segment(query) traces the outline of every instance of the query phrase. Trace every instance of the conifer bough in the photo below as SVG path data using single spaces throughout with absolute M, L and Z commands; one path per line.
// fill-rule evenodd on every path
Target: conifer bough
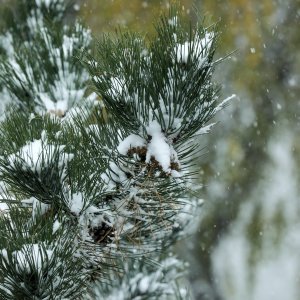
M 105 35 L 93 48 L 90 32 L 72 18 L 72 12 L 79 7 L 61 0 L 18 0 L 4 28 L 0 37 L 0 92 L 1 102 L 0 145 L 0 185 L 1 189 L 0 240 L 0 299 L 188 299 L 188 291 L 182 284 L 185 265 L 171 253 L 171 246 L 182 238 L 190 235 L 197 224 L 197 215 L 201 202 L 195 195 L 197 168 L 192 168 L 200 148 L 199 136 L 209 132 L 213 124 L 206 125 L 224 105 L 226 101 L 218 105 L 218 89 L 211 79 L 216 63 L 213 59 L 217 35 L 214 27 L 206 28 L 200 25 L 186 28 L 176 7 L 172 7 L 168 16 L 163 16 L 156 26 L 157 36 L 149 41 L 137 34 L 118 32 L 115 36 Z

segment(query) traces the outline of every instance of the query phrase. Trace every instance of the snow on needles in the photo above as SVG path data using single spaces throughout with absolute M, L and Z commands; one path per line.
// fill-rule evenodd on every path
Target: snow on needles
M 147 148 L 146 163 L 150 163 L 154 160 L 159 163 L 160 166 L 164 172 L 174 174 L 177 178 L 179 174 L 172 172 L 171 167 L 171 163 L 174 162 L 179 164 L 177 154 L 173 147 L 166 137 L 163 133 L 160 124 L 156 120 L 152 120 L 147 128 L 147 133 L 150 139 L 147 141 L 143 138 L 135 134 L 132 134 L 125 138 L 119 145 L 117 149 L 119 153 L 123 155 L 127 155 L 129 150 L 135 148 Z
M 161 127 L 158 122 L 155 120 L 150 123 L 147 129 L 147 132 L 151 139 L 148 145 L 147 150 L 146 162 L 149 163 L 153 157 L 158 162 L 163 170 L 168 173 L 171 172 L 170 166 L 172 161 L 177 160 L 177 154 L 173 148 L 168 142 L 166 138 L 162 132 Z
M 226 106 L 229 102 L 230 101 L 235 98 L 237 97 L 235 96 L 237 95 L 233 94 L 232 95 L 226 98 L 219 104 L 218 104 L 214 110 L 214 114 L 215 114 L 221 110 L 226 107 Z
M 176 177 L 180 176 L 178 172 L 172 172 L 175 170 L 171 170 L 171 163 L 173 162 L 179 164 L 177 154 L 173 147 L 166 137 L 162 131 L 160 124 L 155 120 L 153 120 L 146 129 L 150 140 L 147 141 L 142 137 L 135 134 L 131 134 L 122 141 L 117 148 L 118 152 L 123 155 L 127 155 L 129 150 L 136 148 L 136 149 L 145 147 L 147 150 L 146 159 L 145 163 L 150 163 L 154 160 L 158 162 L 163 171 Z
M 200 135 L 206 134 L 210 133 L 211 129 L 215 126 L 216 123 L 212 123 L 208 125 L 199 129 L 195 134 L 195 136 Z
M 63 1 L 59 0 L 35 0 L 38 8 L 32 11 L 27 19 L 28 31 L 39 41 L 40 49 L 37 49 L 36 43 L 29 41 L 24 42 L 25 47 L 31 50 L 30 52 L 35 53 L 35 60 L 30 57 L 24 58 L 19 52 L 19 48 L 14 45 L 18 42 L 9 32 L 5 35 L 0 35 L 0 48 L 3 48 L 7 55 L 7 64 L 2 66 L 3 71 L 9 74 L 13 80 L 13 84 L 22 89 L 25 87 L 32 91 L 32 96 L 34 99 L 35 111 L 40 114 L 47 112 L 62 116 L 67 112 L 69 108 L 83 99 L 86 86 L 85 84 L 89 77 L 87 71 L 73 61 L 76 51 L 88 48 L 91 41 L 91 35 L 90 30 L 86 29 L 78 23 L 76 23 L 74 32 L 70 34 L 66 25 L 63 29 L 63 34 L 61 38 L 61 47 L 57 47 L 56 37 L 52 33 L 46 26 L 41 11 L 39 7 L 44 5 L 48 8 L 58 7 L 62 5 Z M 8 102 L 7 99 L 11 102 L 20 102 L 19 98 L 14 96 L 14 90 L 11 89 L 6 92 L 0 90 L 1 95 L 4 100 L 0 103 L 0 114 L 3 109 L 4 111 L 2 102 Z M 48 68 L 51 68 L 50 77 Z M 39 74 L 37 76 L 37 69 Z
M 199 66 L 201 66 L 206 60 L 210 50 L 214 37 L 213 33 L 206 33 L 204 37 L 204 38 L 201 39 L 198 35 L 193 41 L 188 41 L 183 44 L 177 44 L 175 51 L 176 55 L 176 60 L 179 62 L 187 63 L 190 56 L 191 56 L 192 53 L 194 57 L 199 60 Z
M 37 6 L 40 7 L 43 5 L 44 5 L 48 8 L 50 8 L 51 5 L 56 5 L 60 3 L 61 3 L 62 6 L 63 0 L 35 0 Z
M 73 154 L 68 154 L 63 152 L 64 146 L 57 146 L 48 144 L 40 139 L 28 143 L 21 148 L 17 153 L 9 155 L 8 159 L 14 166 L 16 162 L 22 163 L 24 167 L 28 167 L 35 171 L 40 172 L 42 168 L 46 166 L 55 156 L 55 155 L 59 154 L 59 164 L 62 168 L 67 162 L 73 158 Z
M 78 192 L 78 193 L 72 195 L 72 197 L 70 203 L 70 209 L 74 214 L 79 215 L 82 210 L 83 210 L 85 203 L 82 193 Z
M 43 249 L 41 245 L 37 244 L 26 244 L 22 246 L 21 250 L 17 251 L 14 251 L 12 254 L 17 263 L 19 271 L 22 271 L 31 272 L 33 265 L 35 269 L 40 271 L 43 267 L 45 263 L 50 261 L 53 255 L 53 251 L 51 250 L 47 250 Z
M 131 148 L 135 148 L 142 147 L 146 145 L 146 141 L 141 137 L 137 135 L 133 134 L 131 134 L 120 143 L 117 149 L 121 155 L 127 155 L 128 150 Z

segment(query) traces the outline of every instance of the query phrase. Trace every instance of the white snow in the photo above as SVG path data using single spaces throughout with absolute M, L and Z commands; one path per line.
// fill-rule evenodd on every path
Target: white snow
M 178 111 L 178 106 L 174 105 L 173 100 L 175 83 L 174 85 L 173 80 L 174 82 L 173 75 L 171 69 L 169 69 L 168 72 L 168 80 L 170 84 L 166 84 L 165 89 L 166 89 L 169 96 L 169 97 L 168 101 L 164 102 L 162 98 L 160 95 L 159 105 L 160 103 L 159 107 L 160 113 L 157 108 L 154 112 L 157 116 L 158 115 L 162 114 L 163 120 L 162 124 L 163 124 L 169 129 L 167 130 L 171 129 L 172 133 L 167 136 L 171 139 L 174 139 L 177 135 L 179 130 L 180 130 L 183 119 L 180 116 L 182 112 L 182 108 Z
M 172 26 L 176 26 L 178 22 L 178 17 L 177 16 L 173 17 L 173 18 L 168 20 L 168 24 Z
M 27 18 L 26 22 L 28 26 L 28 27 L 32 34 L 36 34 L 44 25 L 44 22 L 41 10 L 39 9 L 37 10 L 32 10 L 30 14 Z
M 174 152 L 168 143 L 166 138 L 162 132 L 159 123 L 155 120 L 150 123 L 150 124 L 147 129 L 147 132 L 150 137 L 151 135 L 151 140 L 148 145 L 147 148 L 148 149 L 146 157 L 146 162 L 149 163 L 152 157 L 153 158 L 160 164 L 160 165 L 165 172 L 170 172 L 171 159 L 174 154 Z
M 107 190 L 113 190 L 115 187 L 117 182 L 118 183 L 123 183 L 128 179 L 125 173 L 120 168 L 120 167 L 113 162 L 110 162 L 109 164 L 109 168 L 105 173 L 101 174 L 101 178 L 106 185 Z
M 69 108 L 83 99 L 85 84 L 89 77 L 87 71 L 78 69 L 74 63 L 75 51 L 86 48 L 89 44 L 91 40 L 91 34 L 90 30 L 84 28 L 77 22 L 72 34 L 66 33 L 62 35 L 62 48 L 56 48 L 51 34 L 49 34 L 45 21 L 45 16 L 41 9 L 42 6 L 56 10 L 57 17 L 62 16 L 65 4 L 63 0 L 35 0 L 37 8 L 32 10 L 29 14 L 26 21 L 31 35 L 34 37 L 38 35 L 43 38 L 43 42 L 47 45 L 49 59 L 53 66 L 53 69 L 58 69 L 57 73 L 53 74 L 54 81 L 50 82 L 47 74 L 42 67 L 38 80 L 34 73 L 36 68 L 33 63 L 22 65 L 17 62 L 23 58 L 19 58 L 14 48 L 13 36 L 8 32 L 4 35 L 0 35 L 0 47 L 4 49 L 8 57 L 7 61 L 13 71 L 14 81 L 16 85 L 29 87 L 35 97 L 35 112 L 39 114 L 44 112 L 53 113 L 62 117 Z M 4 88 L 0 93 L 0 120 L 4 117 L 3 111 L 7 103 L 12 102 L 20 102 L 15 97 Z M 26 41 L 25 44 L 29 50 L 35 39 L 32 41 Z M 62 28 L 62 32 L 68 32 L 68 26 Z M 36 61 L 40 61 L 40 57 L 36 57 Z
M 74 214 L 79 215 L 80 213 L 83 209 L 85 205 L 85 201 L 83 196 L 82 193 L 78 192 L 78 193 L 72 195 L 70 201 L 70 209 Z
M 0 105 L 0 121 L 4 120 L 5 118 L 5 114 L 6 108 L 12 101 L 11 95 L 10 94 L 7 88 L 3 88 L 1 92 L 0 90 L 0 100 L 1 98 Z
M 55 220 L 53 224 L 53 232 L 52 230 L 53 234 L 61 227 L 61 223 L 57 220 Z
M 184 44 L 177 44 L 176 49 L 175 47 L 176 59 L 177 61 L 187 63 L 190 56 L 198 59 L 198 65 L 201 66 L 206 60 L 210 50 L 214 36 L 213 33 L 209 33 L 207 32 L 203 38 L 196 36 L 194 40 L 185 42 Z
M 27 164 L 29 166 L 33 167 L 33 168 L 37 166 L 38 162 L 41 161 L 42 157 L 43 149 L 43 144 L 41 140 L 35 140 L 32 142 L 30 142 L 21 148 L 18 152 L 18 153 L 10 155 L 9 159 L 12 163 L 18 158 L 22 158 Z
M 115 96 L 121 95 L 123 90 L 125 86 L 125 82 L 124 79 L 115 77 L 113 77 L 109 80 L 111 80 L 111 87 L 110 89 L 111 95 L 117 97 Z
M 67 98 L 63 98 L 66 99 L 67 100 L 56 101 L 56 102 L 50 99 L 50 97 L 48 93 L 39 93 L 39 97 L 41 100 L 47 111 L 53 113 L 57 113 L 61 112 L 63 115 L 66 111 L 68 106 Z M 60 97 L 62 98 L 64 97 Z
M 199 129 L 195 134 L 195 135 L 199 135 L 208 134 L 215 125 L 217 123 L 214 123 L 210 124 L 206 126 Z
M 7 250 L 5 249 L 1 249 L 0 252 L 0 254 L 3 258 L 8 259 L 8 257 Z
M 32 218 L 35 219 L 36 215 L 43 215 L 49 210 L 51 206 L 47 204 L 41 202 L 34 198 L 32 198 L 28 200 L 31 200 L 32 202 Z
M 7 31 L 4 35 L 0 35 L 0 46 L 6 53 L 6 55 L 10 58 L 12 58 L 14 54 L 13 37 L 11 33 Z
M 52 4 L 55 4 L 59 2 L 63 2 L 62 1 L 54 0 L 35 0 L 36 3 L 38 7 L 40 7 L 44 4 L 48 9 Z
M 220 104 L 218 104 L 214 110 L 214 112 L 215 114 L 224 108 L 228 103 L 230 101 L 235 98 L 237 97 L 235 96 L 237 95 L 233 94 L 232 95 L 223 100 Z
M 64 146 L 60 146 L 58 147 L 47 143 L 45 140 L 40 139 L 29 142 L 20 149 L 17 153 L 9 155 L 8 159 L 13 166 L 16 161 L 24 163 L 24 167 L 28 167 L 40 173 L 42 167 L 45 167 L 52 158 L 55 153 L 60 152 L 60 156 L 59 163 L 61 167 L 73 158 L 73 154 L 68 154 L 63 152 Z
M 126 155 L 129 149 L 134 148 L 142 147 L 146 145 L 146 141 L 141 137 L 137 135 L 133 134 L 131 134 L 120 143 L 117 149 L 121 155 Z
M 30 21 L 30 27 L 34 31 L 33 27 L 37 27 L 44 41 L 47 46 L 49 59 L 53 67 L 57 69 L 57 72 L 55 73 L 53 82 L 49 82 L 47 75 L 42 72 L 39 81 L 36 81 L 32 68 L 28 64 L 24 71 L 14 59 L 9 60 L 13 68 L 17 70 L 17 77 L 16 82 L 22 81 L 24 85 L 30 84 L 33 93 L 36 97 L 35 102 L 41 106 L 36 108 L 36 113 L 42 113 L 46 110 L 47 112 L 56 114 L 61 116 L 65 114 L 68 109 L 77 103 L 83 100 L 85 89 L 84 84 L 89 78 L 87 71 L 83 70 L 78 71 L 73 63 L 75 52 L 80 47 L 86 48 L 91 39 L 90 35 L 90 31 L 85 29 L 76 22 L 75 28 L 76 32 L 69 36 L 65 33 L 62 38 L 62 44 L 61 48 L 55 48 L 53 39 L 46 27 L 42 24 L 32 24 L 42 20 L 42 16 L 38 18 L 34 15 L 27 20 Z
M 145 268 L 140 272 L 134 268 L 131 267 L 129 272 L 135 274 L 130 277 L 125 275 L 120 283 L 113 277 L 111 278 L 113 282 L 112 288 L 110 290 L 110 294 L 103 295 L 103 293 L 97 284 L 94 285 L 94 296 L 88 296 L 89 300 L 95 299 L 120 300 L 132 299 L 137 300 L 145 298 L 145 294 L 150 299 L 158 298 L 151 293 L 162 294 L 159 299 L 163 299 L 163 300 L 176 298 L 178 290 L 178 284 L 177 279 L 182 276 L 183 263 L 174 258 L 168 258 L 157 265 L 157 270 L 153 271 L 150 271 Z M 125 266 L 125 270 L 129 269 Z M 138 295 L 134 297 L 133 295 Z
M 7 211 L 9 208 L 7 204 L 2 202 L 0 202 L 0 214 L 3 212 Z
M 139 289 L 141 293 L 146 293 L 148 290 L 151 283 L 150 278 L 145 276 L 145 277 L 142 278 L 139 283 Z
M 44 265 L 51 260 L 53 254 L 53 250 L 46 250 L 44 251 L 42 246 L 38 244 L 26 244 L 22 246 L 21 250 L 17 251 L 15 251 L 11 254 L 17 263 L 17 268 L 20 272 L 24 271 L 26 272 L 30 272 L 31 266 L 34 266 L 36 270 L 40 271 Z

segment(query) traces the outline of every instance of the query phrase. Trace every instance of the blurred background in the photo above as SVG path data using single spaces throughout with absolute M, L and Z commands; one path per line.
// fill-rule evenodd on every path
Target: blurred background
M 178 246 L 179 255 L 190 261 L 189 279 L 196 300 L 300 300 L 300 203 L 299 199 L 300 135 L 300 0 L 180 0 L 182 8 L 196 22 L 195 10 L 198 10 L 207 23 L 219 22 L 221 35 L 217 57 L 230 56 L 215 70 L 215 80 L 222 85 L 221 100 L 234 93 L 238 97 L 216 117 L 219 122 L 210 135 L 200 137 L 207 150 L 198 162 L 202 177 L 198 180 L 205 185 L 200 196 L 204 201 L 198 233 L 191 239 Z M 168 10 L 168 1 L 152 0 L 79 0 L 80 8 L 79 13 L 84 22 L 90 26 L 95 37 L 104 32 L 113 32 L 117 26 L 124 27 L 149 35 L 153 34 L 153 23 L 161 13 Z M 13 3 L 13 0 L 0 0 L 0 4 Z
M 246 300 L 300 300 L 300 243 L 299 154 L 300 79 L 300 0 L 200 0 L 196 1 L 182 0 L 181 5 L 186 12 L 191 14 L 192 21 L 196 21 L 193 11 L 198 10 L 205 19 L 220 23 L 221 39 L 216 56 L 223 57 L 235 51 L 215 72 L 215 78 L 222 86 L 222 99 L 234 93 L 239 97 L 217 117 L 221 121 L 211 134 L 203 138 L 203 146 L 207 146 L 208 153 L 199 159 L 199 167 L 203 176 L 200 180 L 204 185 L 201 197 L 205 200 L 198 232 L 189 243 L 179 246 L 179 250 L 190 262 L 190 279 L 195 299 Z M 90 0 L 81 2 L 81 16 L 91 28 L 95 36 L 103 32 L 113 31 L 116 26 L 122 26 L 145 33 L 151 34 L 153 29 L 152 25 L 162 11 L 168 10 L 168 2 L 156 0 L 147 1 L 135 0 Z

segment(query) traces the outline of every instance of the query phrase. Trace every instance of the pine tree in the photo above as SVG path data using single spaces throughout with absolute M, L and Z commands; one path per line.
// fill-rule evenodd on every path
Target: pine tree
M 138 34 L 118 31 L 114 36 L 106 35 L 92 45 L 91 32 L 74 20 L 72 10 L 78 6 L 62 0 L 18 0 L 10 14 L 6 13 L 8 21 L 0 38 L 1 55 L 0 76 L 1 101 L 3 108 L 0 126 L 0 181 L 1 185 L 0 246 L 0 299 L 188 299 L 187 291 L 181 285 L 186 266 L 172 254 L 172 245 L 192 232 L 197 222 L 198 209 L 201 205 L 195 179 L 198 171 L 193 165 L 200 152 L 201 140 L 197 137 L 209 132 L 212 125 L 206 125 L 228 100 L 218 104 L 219 87 L 211 80 L 217 61 L 213 60 L 217 39 L 216 26 L 206 27 L 199 24 L 194 28 L 183 22 L 178 9 L 172 6 L 169 16 L 163 16 L 156 25 L 156 38 L 148 39 Z

